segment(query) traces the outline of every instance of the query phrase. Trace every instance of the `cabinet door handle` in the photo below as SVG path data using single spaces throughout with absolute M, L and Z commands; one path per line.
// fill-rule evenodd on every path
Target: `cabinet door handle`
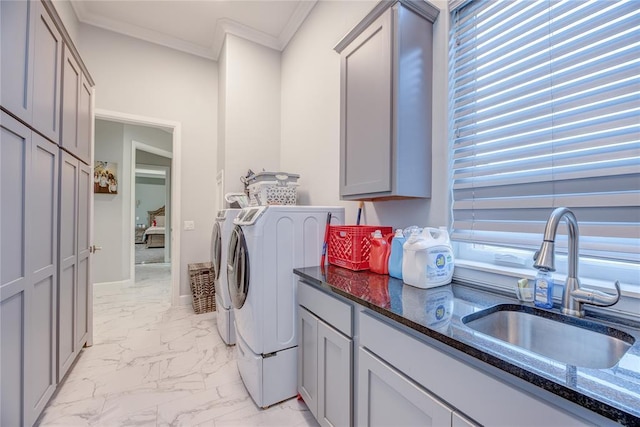
M 100 250 L 102 250 L 102 248 L 101 246 L 91 245 L 89 249 L 90 253 L 94 253 Z

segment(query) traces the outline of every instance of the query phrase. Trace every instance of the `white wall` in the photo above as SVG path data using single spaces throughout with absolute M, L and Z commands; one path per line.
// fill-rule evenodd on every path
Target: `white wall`
M 358 2 L 318 2 L 300 29 L 282 54 L 282 120 L 281 169 L 301 172 L 299 198 L 301 204 L 328 205 L 340 204 L 347 207 L 346 222 L 355 224 L 358 202 L 340 202 L 339 194 L 340 58 L 333 48 L 378 2 Z M 447 128 L 446 116 L 447 84 L 447 42 L 448 20 L 445 0 L 432 2 L 442 10 L 434 28 L 434 69 L 433 158 L 432 171 L 433 177 L 432 196 L 431 200 L 412 200 L 365 203 L 365 223 L 404 227 L 409 225 L 430 226 L 446 225 L 448 221 Z
M 215 174 L 217 133 L 217 64 L 212 61 L 93 27 L 81 24 L 79 35 L 79 50 L 96 83 L 95 108 L 172 121 L 180 122 L 182 129 L 181 141 L 182 145 L 181 219 L 195 221 L 195 231 L 181 231 L 181 256 L 179 268 L 181 273 L 180 295 L 190 295 L 187 267 L 189 263 L 207 261 L 215 208 Z
M 257 173 L 263 170 L 271 171 L 280 170 L 280 136 L 281 53 L 277 51 L 232 35 L 227 35 L 218 65 L 220 70 L 220 101 L 219 106 L 221 122 L 219 131 L 221 145 L 218 149 L 218 154 L 225 157 L 218 160 L 218 168 L 224 170 L 225 178 L 225 192 L 238 192 L 244 189 L 240 179 L 250 169 Z
M 130 204 L 130 162 L 125 154 L 123 142 L 124 132 L 124 125 L 118 123 L 103 121 L 96 121 L 95 128 L 95 160 L 100 161 L 116 162 L 118 169 L 118 194 L 94 194 L 94 244 L 103 247 L 101 251 L 96 253 L 93 259 L 92 268 L 93 281 L 97 283 L 122 281 L 129 278 L 129 244 L 129 216 L 125 210 Z

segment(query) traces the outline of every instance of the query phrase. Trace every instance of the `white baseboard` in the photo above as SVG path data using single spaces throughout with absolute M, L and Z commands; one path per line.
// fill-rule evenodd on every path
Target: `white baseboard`
M 97 286 L 112 286 L 116 285 L 125 286 L 130 286 L 132 282 L 131 283 L 131 279 L 126 279 L 126 280 L 107 282 L 96 282 L 92 285 Z
M 192 296 L 190 295 L 179 295 L 177 304 L 178 306 L 191 305 L 192 303 Z

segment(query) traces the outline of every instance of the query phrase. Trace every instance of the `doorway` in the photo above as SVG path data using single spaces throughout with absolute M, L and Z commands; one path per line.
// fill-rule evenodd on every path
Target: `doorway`
M 171 159 L 170 152 L 159 154 L 151 152 L 148 145 L 140 142 L 135 141 L 132 145 L 133 187 L 133 214 L 135 218 L 134 227 L 135 236 L 134 243 L 134 264 L 171 263 L 171 227 L 169 226 L 171 218 L 171 190 L 170 179 Z
M 180 218 L 180 155 L 181 125 L 177 122 L 97 109 L 95 113 L 96 125 L 101 121 L 125 126 L 121 155 L 116 161 L 121 161 L 122 186 L 121 209 L 117 209 L 121 220 L 121 229 L 102 232 L 103 238 L 108 239 L 114 234 L 120 234 L 122 243 L 114 245 L 120 259 L 107 256 L 107 246 L 103 244 L 102 259 L 94 258 L 94 264 L 105 263 L 107 269 L 118 270 L 110 267 L 117 265 L 120 273 L 119 280 L 101 281 L 97 277 L 95 282 L 108 284 L 113 282 L 134 284 L 135 280 L 135 258 L 136 224 L 148 224 L 148 216 L 136 214 L 135 173 L 137 160 L 149 154 L 166 158 L 169 163 L 164 165 L 147 165 L 163 171 L 166 191 L 165 204 L 165 229 L 164 260 L 170 264 L 171 278 L 171 305 L 179 305 L 179 290 L 180 230 L 178 226 Z M 169 147 L 157 147 L 137 135 L 131 128 L 142 129 L 146 128 L 164 132 L 170 142 Z M 101 226 L 98 222 L 99 214 L 94 214 L 94 222 L 96 241 L 99 237 Z M 100 160 L 98 156 L 99 136 L 96 128 L 96 160 Z M 104 206 L 119 205 L 115 200 L 107 200 Z M 136 149 L 140 149 L 137 154 Z

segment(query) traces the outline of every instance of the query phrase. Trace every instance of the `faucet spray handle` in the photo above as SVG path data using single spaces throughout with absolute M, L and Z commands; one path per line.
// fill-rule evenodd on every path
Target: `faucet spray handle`
M 616 289 L 616 294 L 614 295 L 609 294 L 599 291 L 583 288 L 579 288 L 571 291 L 571 296 L 577 301 L 601 307 L 608 307 L 617 303 L 620 299 L 621 293 L 619 281 L 616 281 L 614 285 Z

